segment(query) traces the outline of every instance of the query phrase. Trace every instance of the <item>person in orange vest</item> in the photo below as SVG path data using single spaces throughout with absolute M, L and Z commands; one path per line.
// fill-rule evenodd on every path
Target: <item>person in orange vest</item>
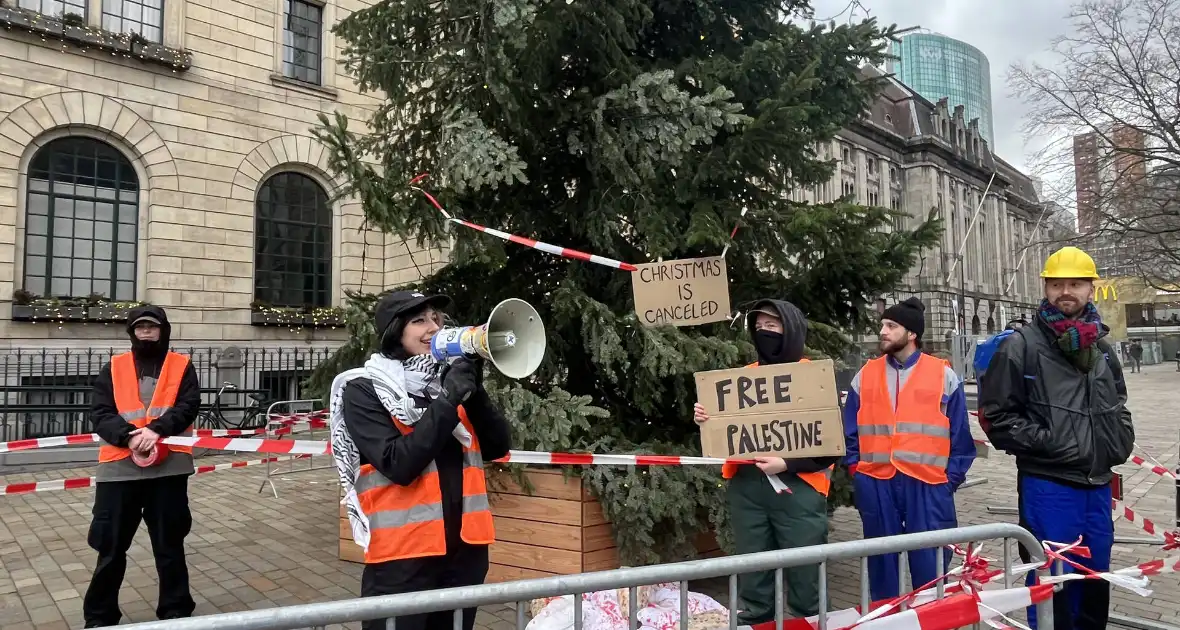
M 840 461 L 838 457 L 787 460 L 774 457 L 755 459 L 755 466 L 728 464 L 722 468 L 723 477 L 728 480 L 727 497 L 737 554 L 752 553 L 827 543 L 828 529 L 827 497 L 834 465 Z M 795 305 L 781 300 L 763 300 L 754 304 L 746 317 L 759 361 L 749 366 L 807 361 L 803 356 L 807 331 L 806 317 Z M 773 571 L 739 575 L 740 603 L 739 624 L 750 625 L 773 620 L 775 599 Z M 786 568 L 787 606 L 792 614 L 802 617 L 818 614 L 820 606 L 818 585 L 819 565 Z M 701 425 L 710 418 L 698 402 L 694 408 L 694 420 Z M 768 478 L 774 476 L 787 489 L 777 493 Z
M 846 449 L 845 463 L 852 474 L 855 504 L 861 516 L 864 536 L 868 538 L 936 530 L 958 526 L 953 493 L 963 483 L 977 453 L 968 423 L 966 399 L 961 379 L 943 360 L 921 352 L 921 337 L 925 329 L 924 304 L 913 296 L 883 311 L 879 336 L 882 356 L 868 362 L 852 380 L 843 412 Z M 896 597 L 900 589 L 897 553 L 869 557 L 870 589 L 873 600 Z M 917 588 L 935 579 L 949 567 L 950 552 L 945 553 L 941 569 L 936 548 L 909 552 L 911 583 Z
M 431 357 L 431 339 L 441 329 L 450 297 L 398 290 L 380 299 L 374 312 L 379 349 L 363 366 L 337 375 L 330 390 L 331 446 L 342 483 L 354 541 L 365 550 L 360 596 L 387 595 L 484 583 L 489 567 L 489 547 L 496 539 L 488 500 L 483 463 L 506 456 L 511 445 L 508 423 L 489 398 L 482 383 L 483 362 L 460 358 L 447 366 Z M 396 618 L 397 630 L 419 630 L 453 627 L 451 611 Z M 473 629 L 476 608 L 463 610 L 463 628 Z M 363 621 L 362 630 L 385 629 L 386 619 Z
M 199 380 L 188 356 L 169 351 L 171 328 L 163 308 L 143 306 L 130 310 L 126 327 L 131 339 L 131 351 L 113 357 L 95 379 L 90 410 L 91 423 L 100 440 L 92 521 L 87 542 L 100 555 L 82 605 L 85 628 L 116 626 L 121 619 L 118 598 L 126 567 L 126 553 L 142 520 L 147 524 L 159 580 L 159 598 L 156 613 L 159 620 L 191 617 L 194 607 L 183 545 L 192 525 L 188 499 L 188 478 L 195 472 L 191 447 L 163 445 L 160 438 L 190 434 L 201 404 Z

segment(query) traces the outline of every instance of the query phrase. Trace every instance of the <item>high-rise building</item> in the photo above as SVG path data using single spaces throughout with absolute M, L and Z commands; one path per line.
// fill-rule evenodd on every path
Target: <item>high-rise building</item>
M 1144 199 L 1134 193 L 1143 186 L 1148 177 L 1147 162 L 1141 156 L 1146 147 L 1146 139 L 1142 130 L 1128 126 L 1119 126 L 1109 130 L 1108 135 L 1091 132 L 1073 136 L 1073 154 L 1078 226 L 1079 233 L 1094 256 L 1101 275 L 1126 275 L 1131 272 L 1130 262 L 1132 245 L 1111 232 L 1109 218 L 1129 216 Z
M 933 102 L 946 98 L 952 108 L 960 105 L 964 106 L 966 120 L 978 119 L 981 134 L 991 147 L 994 139 L 989 61 L 979 49 L 964 42 L 936 33 L 911 33 L 892 43 L 890 52 L 897 57 L 888 63 L 888 71 L 894 73 L 898 79 L 922 96 Z

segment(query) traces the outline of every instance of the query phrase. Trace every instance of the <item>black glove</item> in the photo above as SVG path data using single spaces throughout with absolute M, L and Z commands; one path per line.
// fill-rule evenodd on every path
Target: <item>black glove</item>
M 460 358 L 448 367 L 442 379 L 442 398 L 451 404 L 457 406 L 466 401 L 480 386 L 482 369 L 473 362 L 465 358 Z

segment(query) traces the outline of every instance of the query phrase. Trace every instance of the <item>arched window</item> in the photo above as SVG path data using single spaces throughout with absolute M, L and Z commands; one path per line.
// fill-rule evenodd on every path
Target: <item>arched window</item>
M 296 172 L 281 172 L 267 179 L 258 190 L 256 212 L 255 301 L 270 306 L 331 307 L 331 211 L 325 191 L 311 178 Z
M 25 227 L 24 290 L 35 295 L 49 297 L 83 297 L 97 295 L 118 301 L 134 301 L 136 297 L 136 277 L 139 181 L 132 165 L 120 152 L 104 142 L 86 137 L 67 137 L 50 142 L 35 154 L 29 168 Z

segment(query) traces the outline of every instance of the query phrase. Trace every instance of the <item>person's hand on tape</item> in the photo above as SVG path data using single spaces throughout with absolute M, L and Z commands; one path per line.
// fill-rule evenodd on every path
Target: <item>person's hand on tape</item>
M 146 427 L 132 430 L 129 445 L 130 450 L 136 450 L 145 453 L 150 452 L 160 439 L 160 435 Z
M 457 406 L 465 401 L 482 386 L 482 366 L 465 357 L 453 362 L 447 369 L 442 378 L 442 397 L 451 404 Z

